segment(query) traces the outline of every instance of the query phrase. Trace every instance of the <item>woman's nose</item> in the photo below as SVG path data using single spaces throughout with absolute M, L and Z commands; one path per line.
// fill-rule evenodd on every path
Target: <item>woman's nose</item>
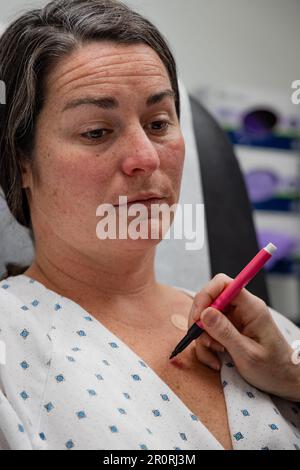
M 145 174 L 151 174 L 160 167 L 160 159 L 155 147 L 143 129 L 133 132 L 128 138 L 124 148 L 123 146 L 122 153 L 126 152 L 122 161 L 122 170 L 126 175 L 131 176 L 138 172 L 142 172 Z

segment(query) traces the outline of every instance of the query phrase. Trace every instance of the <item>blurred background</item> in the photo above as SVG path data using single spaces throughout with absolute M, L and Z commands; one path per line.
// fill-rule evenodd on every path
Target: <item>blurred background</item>
M 214 116 L 225 131 L 232 143 L 243 174 L 252 206 L 257 236 L 262 247 L 270 240 L 278 246 L 278 251 L 267 267 L 267 282 L 273 307 L 300 324 L 300 106 L 292 103 L 292 83 L 300 78 L 300 0 L 178 0 L 133 0 L 125 2 L 152 20 L 168 40 L 177 61 L 179 74 L 189 93 L 200 101 Z M 46 1 L 12 0 L 0 6 L 0 34 L 2 28 L 25 10 L 46 5 Z M 31 253 L 30 244 L 23 243 L 23 256 L 30 261 Z M 9 230 L 1 234 L 0 247 L 5 245 L 5 237 L 10 237 Z M 12 262 L 15 253 L 10 253 Z

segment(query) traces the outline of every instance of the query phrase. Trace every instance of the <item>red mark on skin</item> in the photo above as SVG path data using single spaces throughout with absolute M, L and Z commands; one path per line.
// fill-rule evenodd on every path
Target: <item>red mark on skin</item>
M 176 357 L 170 360 L 170 362 L 171 364 L 180 369 L 185 369 L 185 367 L 184 363 L 180 361 Z

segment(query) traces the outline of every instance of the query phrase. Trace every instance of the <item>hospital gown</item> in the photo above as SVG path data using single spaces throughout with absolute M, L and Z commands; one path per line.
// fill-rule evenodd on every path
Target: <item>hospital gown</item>
M 48 289 L 40 283 L 24 275 L 20 275 L 0 281 L 0 361 L 4 362 L 4 341 L 6 346 L 6 364 L 0 365 L 0 449 L 25 449 L 40 450 L 44 449 L 149 450 L 174 450 L 223 449 L 221 444 L 158 375 L 129 347 L 76 303 Z M 244 381 L 238 373 L 228 353 L 220 353 L 222 364 L 221 374 L 233 449 L 300 449 L 300 410 L 297 404 L 273 397 L 261 392 Z M 271 310 L 277 324 L 290 343 L 300 338 L 300 330 L 288 320 L 276 312 Z

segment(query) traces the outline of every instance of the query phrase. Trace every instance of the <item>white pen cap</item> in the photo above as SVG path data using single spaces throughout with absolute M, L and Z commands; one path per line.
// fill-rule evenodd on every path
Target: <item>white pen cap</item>
M 269 254 L 273 255 L 274 253 L 277 249 L 277 248 L 274 244 L 270 243 L 264 248 Z

